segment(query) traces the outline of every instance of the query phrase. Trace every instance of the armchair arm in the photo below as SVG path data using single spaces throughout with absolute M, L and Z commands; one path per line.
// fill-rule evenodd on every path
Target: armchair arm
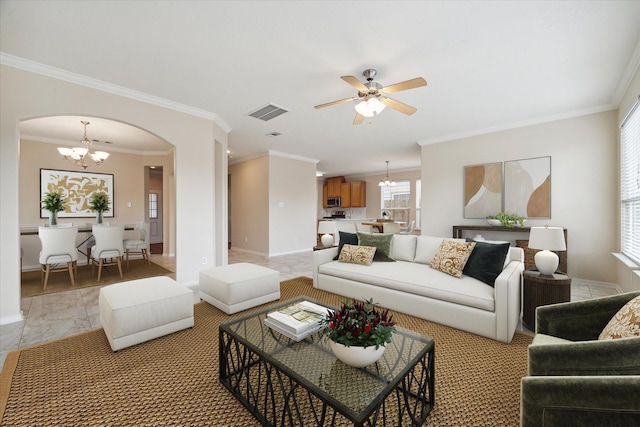
M 585 425 L 602 426 L 623 426 L 640 425 L 640 376 L 580 376 L 578 377 L 524 377 L 521 382 L 521 427 Z
M 555 344 L 538 344 L 534 343 L 528 347 L 528 357 L 529 375 L 536 376 L 554 375 L 559 376 L 602 375 L 640 375 L 640 337 L 597 341 L 563 342 Z
M 582 301 L 562 303 L 545 306 L 541 306 L 536 309 L 536 332 L 573 341 L 595 340 L 610 320 L 617 312 L 625 304 L 636 296 L 640 295 L 640 291 Z

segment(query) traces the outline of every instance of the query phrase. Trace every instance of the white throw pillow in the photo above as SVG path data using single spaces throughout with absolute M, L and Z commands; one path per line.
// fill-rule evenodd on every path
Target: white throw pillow
M 413 261 L 419 263 L 430 265 L 442 242 L 445 238 L 441 237 L 421 236 L 417 236 L 415 256 Z M 456 242 L 465 242 L 465 239 L 457 239 L 449 238 L 449 240 Z
M 417 236 L 413 235 L 407 235 L 393 234 L 392 246 L 390 256 L 394 259 L 398 261 L 404 261 L 413 262 L 415 257 L 416 243 Z

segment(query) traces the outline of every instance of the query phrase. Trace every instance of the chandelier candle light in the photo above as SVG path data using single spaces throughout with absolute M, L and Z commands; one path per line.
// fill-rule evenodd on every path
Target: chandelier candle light
M 530 230 L 530 236 L 528 246 L 531 249 L 537 249 L 541 250 L 534 257 L 536 267 L 541 274 L 545 276 L 552 276 L 558 267 L 559 261 L 558 255 L 551 251 L 566 251 L 566 244 L 564 236 L 564 230 L 559 227 L 552 227 L 546 226 L 544 227 L 532 227 Z
M 70 148 L 68 147 L 57 147 L 58 151 L 62 155 L 64 160 L 67 160 L 76 165 L 81 166 L 85 169 L 89 166 L 98 165 L 100 164 L 109 157 L 109 153 L 102 151 L 96 151 L 92 153 L 90 151 L 90 146 L 92 142 L 87 138 L 86 131 L 86 126 L 91 123 L 87 121 L 80 121 L 84 126 L 84 136 L 81 142 L 82 146 Z M 87 163 L 87 159 L 94 163 Z
M 386 186 L 395 186 L 397 182 L 390 180 L 389 176 L 388 167 L 389 162 L 387 159 L 386 164 L 386 171 L 387 169 L 386 177 L 385 179 L 380 181 L 378 185 L 381 187 Z

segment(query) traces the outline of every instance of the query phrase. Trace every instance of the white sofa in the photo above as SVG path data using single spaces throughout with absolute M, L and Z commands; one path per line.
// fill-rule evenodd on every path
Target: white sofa
M 390 254 L 397 262 L 374 262 L 369 266 L 336 261 L 332 259 L 339 253 L 336 247 L 314 252 L 313 287 L 351 298 L 372 298 L 377 303 L 384 307 L 504 342 L 510 342 L 519 321 L 521 308 L 521 276 L 524 269 L 524 252 L 522 248 L 510 247 L 502 271 L 495 280 L 494 287 L 467 275 L 457 278 L 431 268 L 429 264 L 444 238 L 395 234 Z

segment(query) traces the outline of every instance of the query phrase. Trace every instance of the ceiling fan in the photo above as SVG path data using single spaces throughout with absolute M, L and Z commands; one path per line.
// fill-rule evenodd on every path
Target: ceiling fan
M 409 80 L 384 87 L 373 80 L 377 73 L 376 69 L 368 69 L 363 72 L 363 76 L 366 78 L 367 82 L 363 83 L 353 76 L 341 76 L 342 79 L 358 90 L 357 96 L 314 106 L 317 109 L 352 101 L 361 101 L 355 106 L 356 114 L 353 124 L 356 125 L 362 123 L 365 117 L 372 117 L 378 114 L 387 106 L 406 115 L 411 115 L 415 113 L 417 109 L 408 105 L 390 98 L 385 95 L 428 85 L 426 81 L 420 77 Z

